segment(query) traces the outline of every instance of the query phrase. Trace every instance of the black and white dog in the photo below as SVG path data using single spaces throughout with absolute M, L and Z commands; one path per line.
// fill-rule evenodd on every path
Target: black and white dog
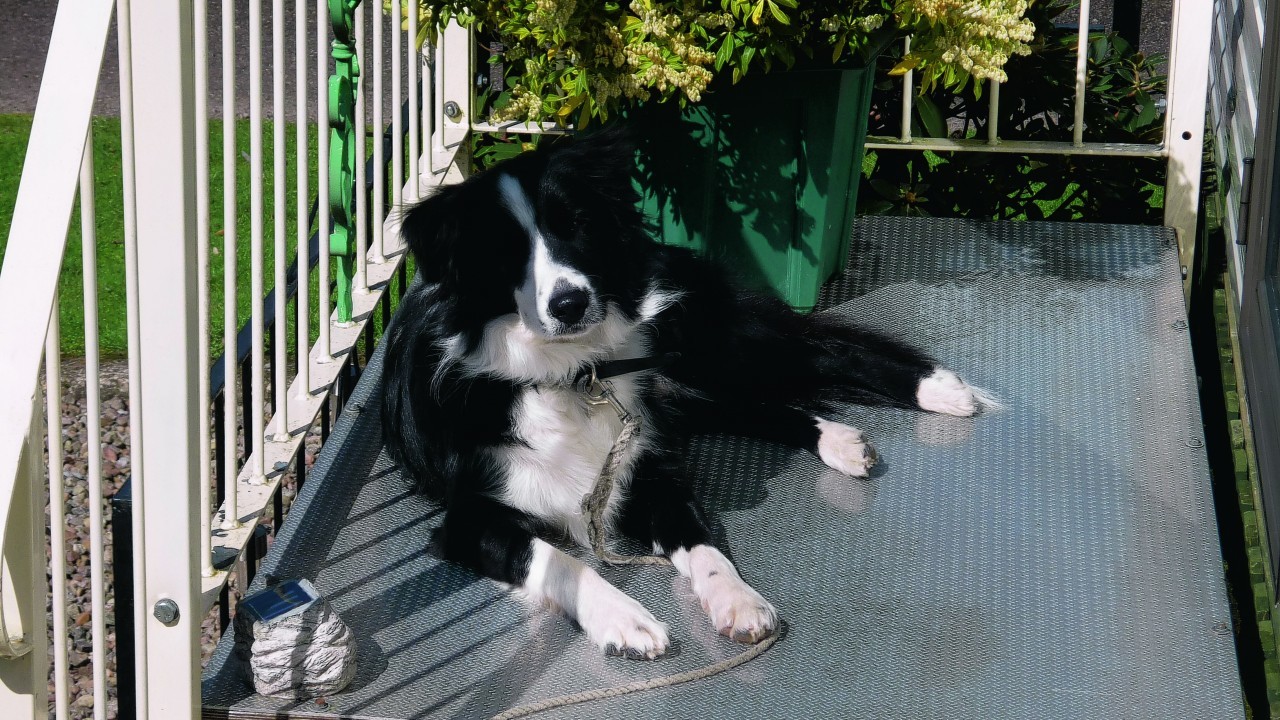
M 885 403 L 962 416 L 972 415 L 988 400 L 979 392 L 913 349 L 825 314 L 799 315 L 772 297 L 735 290 L 711 264 L 650 239 L 630 180 L 635 154 L 623 136 L 609 133 L 528 153 L 435 194 L 406 212 L 402 229 L 423 281 L 406 295 L 389 332 L 382 417 L 386 441 L 394 461 L 447 510 L 435 544 L 443 555 L 572 617 L 594 643 L 609 653 L 652 659 L 668 650 L 667 627 L 640 604 L 547 540 L 588 541 L 580 503 L 595 483 L 622 424 L 612 407 L 588 403 L 574 383 L 593 367 L 623 359 L 665 358 L 612 380 L 620 404 L 644 418 L 641 432 L 624 453 L 606 515 L 610 528 L 667 557 L 690 584 L 717 631 L 741 642 L 757 642 L 777 631 L 777 612 L 712 544 L 707 522 L 681 470 L 682 441 L 692 434 L 722 432 L 756 437 L 808 450 L 838 472 L 865 477 L 877 457 L 860 430 L 822 418 L 834 403 Z

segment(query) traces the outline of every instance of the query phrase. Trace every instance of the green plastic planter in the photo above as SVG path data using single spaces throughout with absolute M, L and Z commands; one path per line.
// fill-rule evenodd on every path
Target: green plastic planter
M 720 261 L 749 285 L 773 290 L 797 310 L 812 310 L 823 283 L 846 262 L 867 129 L 874 66 L 849 69 L 797 70 L 750 76 L 735 85 L 705 94 L 703 103 L 682 110 L 672 105 L 651 106 L 633 114 L 631 125 L 640 142 L 640 168 L 636 183 L 642 193 L 644 211 L 658 224 L 660 242 L 686 247 Z

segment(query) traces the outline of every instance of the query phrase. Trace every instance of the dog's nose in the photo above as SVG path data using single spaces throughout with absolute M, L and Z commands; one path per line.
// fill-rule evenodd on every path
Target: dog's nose
M 577 287 L 564 287 L 555 290 L 548 301 L 548 312 L 553 318 L 566 325 L 573 325 L 582 320 L 590 302 L 590 297 L 586 291 Z

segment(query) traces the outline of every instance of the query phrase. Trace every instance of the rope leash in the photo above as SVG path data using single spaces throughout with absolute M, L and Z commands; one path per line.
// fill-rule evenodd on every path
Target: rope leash
M 587 519 L 588 536 L 594 554 L 601 560 L 612 565 L 673 565 L 668 559 L 656 556 L 619 555 L 608 550 L 604 517 L 618 470 L 622 463 L 626 450 L 638 433 L 642 424 L 641 418 L 628 412 L 617 399 L 609 382 L 598 378 L 593 370 L 586 381 L 578 384 L 589 404 L 598 405 L 609 404 L 618 414 L 623 426 L 608 454 L 603 468 L 591 492 L 584 496 L 581 508 Z M 519 705 L 492 716 L 491 720 L 513 720 L 549 710 L 592 701 L 612 698 L 708 678 L 746 663 L 767 651 L 779 638 L 776 633 L 736 655 L 703 667 L 675 674 L 608 688 L 588 690 Z
M 642 691 L 672 686 L 692 681 L 704 679 L 729 670 L 746 663 L 764 653 L 776 642 L 778 635 L 774 634 L 737 655 L 704 667 L 672 675 L 627 684 L 615 687 L 584 691 L 520 705 L 493 716 L 490 720 L 512 720 L 545 711 L 591 701 L 613 698 Z

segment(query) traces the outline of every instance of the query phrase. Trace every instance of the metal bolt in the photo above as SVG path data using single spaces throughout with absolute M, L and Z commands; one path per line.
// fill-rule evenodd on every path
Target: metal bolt
M 162 623 L 169 626 L 178 620 L 180 614 L 178 605 L 175 601 L 166 598 L 156 602 L 153 609 L 153 615 Z
M 462 115 L 462 111 L 459 105 L 453 101 L 446 101 L 443 107 L 443 111 L 446 117 L 453 121 L 456 121 L 460 119 Z

